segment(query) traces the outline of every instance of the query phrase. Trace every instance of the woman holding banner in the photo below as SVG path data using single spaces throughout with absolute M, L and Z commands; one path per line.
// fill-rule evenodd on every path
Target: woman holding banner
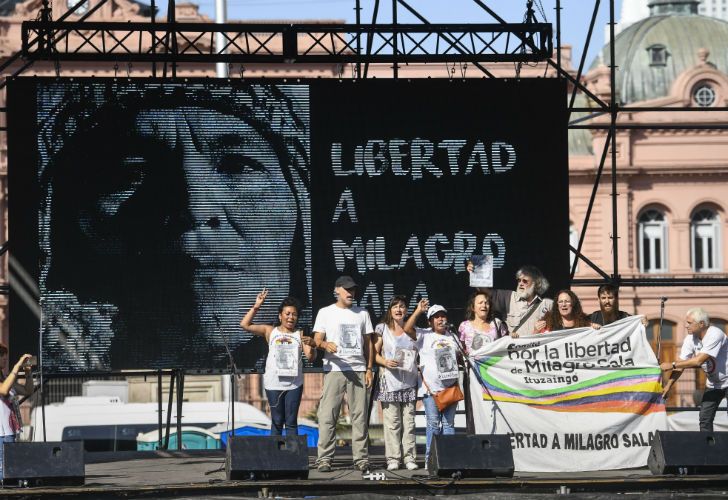
M 279 305 L 278 325 L 258 324 L 252 323 L 254 317 L 263 304 L 268 294 L 268 290 L 264 289 L 257 296 L 255 303 L 240 322 L 242 328 L 265 339 L 268 344 L 268 352 L 263 380 L 265 390 L 271 413 L 271 435 L 282 435 L 284 424 L 288 435 L 297 435 L 297 417 L 303 390 L 302 353 L 311 362 L 314 358 L 313 339 L 302 335 L 301 331 L 296 329 L 301 303 L 289 296 Z
M 398 470 L 402 461 L 408 470 L 417 470 L 415 439 L 415 410 L 417 394 L 417 368 L 416 364 L 417 348 L 416 344 L 417 332 L 405 333 L 404 328 L 404 319 L 407 312 L 406 297 L 397 294 L 390 301 L 388 308 L 381 321 L 376 327 L 375 352 L 375 360 L 380 367 L 378 388 L 374 399 L 381 402 L 384 421 L 385 454 L 387 463 L 387 470 Z
M 442 306 L 436 304 L 428 308 L 429 304 L 428 299 L 422 299 L 404 326 L 404 331 L 411 336 L 417 334 L 417 344 L 420 357 L 420 372 L 422 383 L 418 394 L 422 399 L 424 405 L 426 417 L 426 450 L 425 465 L 429 463 L 431 444 L 434 435 L 451 435 L 455 433 L 454 422 L 457 404 L 453 404 L 441 410 L 437 406 L 433 395 L 458 383 L 457 348 L 454 337 L 448 334 L 447 310 Z M 426 310 L 429 325 L 428 329 L 420 329 L 415 327 L 418 317 Z
M 557 307 L 553 308 L 546 317 L 546 327 L 537 333 L 544 333 L 559 330 L 591 326 L 591 322 L 582 309 L 580 301 L 576 294 L 570 290 L 561 290 L 556 296 L 554 301 Z
M 501 337 L 508 335 L 508 328 L 506 324 L 494 316 L 494 312 L 491 308 L 491 295 L 489 291 L 485 290 L 480 290 L 473 293 L 470 297 L 466 305 L 465 312 L 465 319 L 458 328 L 460 339 L 463 344 L 466 353 L 481 348 L 483 344 L 492 342 Z

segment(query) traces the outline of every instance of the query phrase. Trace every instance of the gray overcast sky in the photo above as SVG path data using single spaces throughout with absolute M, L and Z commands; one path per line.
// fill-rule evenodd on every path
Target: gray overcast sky
M 355 0 L 228 0 L 228 20 L 294 20 L 315 19 L 342 20 L 352 24 L 355 19 Z M 484 23 L 495 21 L 472 0 L 407 0 L 409 4 L 432 23 Z M 574 51 L 574 67 L 576 67 L 584 45 L 591 16 L 594 8 L 595 0 L 561 0 L 562 12 L 562 44 L 572 44 Z M 483 0 L 486 4 L 507 22 L 522 22 L 525 11 L 526 0 Z M 602 0 L 587 57 L 587 68 L 603 45 L 609 16 L 609 0 Z M 539 22 L 544 17 L 555 26 L 555 0 L 536 0 L 534 4 Z M 380 0 L 379 22 L 391 22 L 392 1 Z M 214 19 L 215 0 L 192 0 L 199 5 L 202 12 Z M 362 22 L 370 22 L 375 0 L 361 0 L 362 10 Z M 401 5 L 398 9 L 398 21 L 403 23 L 416 21 Z M 618 22 L 622 0 L 615 0 L 615 17 Z M 165 0 L 156 0 L 163 11 L 166 7 Z M 543 8 L 543 15 L 539 7 L 540 3 Z

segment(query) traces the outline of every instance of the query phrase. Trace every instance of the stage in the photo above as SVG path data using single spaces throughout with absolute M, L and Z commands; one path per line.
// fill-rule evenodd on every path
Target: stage
M 348 499 L 376 496 L 380 498 L 401 496 L 420 498 L 431 496 L 477 495 L 481 498 L 503 493 L 516 494 L 521 498 L 536 497 L 542 498 L 557 494 L 583 494 L 588 497 L 647 493 L 656 498 L 689 494 L 728 497 L 728 475 L 700 476 L 653 476 L 648 469 L 575 473 L 516 473 L 513 478 L 465 479 L 453 482 L 447 479 L 427 479 L 424 469 L 414 470 L 384 471 L 385 465 L 382 447 L 372 447 L 372 466 L 375 471 L 383 472 L 388 479 L 375 481 L 362 479 L 362 473 L 352 468 L 348 448 L 338 448 L 333 472 L 321 474 L 313 468 L 307 480 L 226 481 L 224 469 L 224 453 L 220 451 L 87 453 L 86 466 L 86 484 L 81 487 L 4 488 L 0 495 L 15 498 L 206 498 L 216 499 L 250 497 L 308 497 L 346 495 Z M 312 465 L 315 458 L 313 448 L 308 461 Z

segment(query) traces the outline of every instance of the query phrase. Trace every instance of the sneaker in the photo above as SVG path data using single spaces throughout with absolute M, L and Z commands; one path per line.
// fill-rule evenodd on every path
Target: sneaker
M 399 468 L 399 463 L 395 461 L 389 461 L 387 465 L 387 470 L 390 471 L 398 470 Z
M 356 469 L 363 472 L 370 470 L 369 462 L 366 460 L 361 460 L 355 464 Z
M 416 462 L 412 461 L 410 461 L 405 464 L 405 465 L 408 470 L 417 470 L 419 467 Z
M 318 472 L 326 473 L 332 471 L 332 468 L 330 463 L 325 461 L 323 461 L 318 464 L 317 468 Z

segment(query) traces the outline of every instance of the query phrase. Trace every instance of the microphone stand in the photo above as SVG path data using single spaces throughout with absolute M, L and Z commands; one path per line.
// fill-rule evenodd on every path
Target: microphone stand
M 490 394 L 490 391 L 477 370 L 470 361 L 460 338 L 455 333 L 453 330 L 454 325 L 447 323 L 447 333 L 453 338 L 458 349 L 462 357 L 466 369 L 465 371 L 471 370 L 480 384 L 484 391 Z M 491 400 L 496 409 L 503 415 L 506 424 L 513 432 L 513 430 L 510 424 L 505 418 L 505 416 L 497 403 L 491 396 Z M 468 392 L 468 398 L 469 396 L 469 390 Z M 467 414 L 466 419 L 467 421 Z
M 660 311 L 659 330 L 657 340 L 657 359 L 659 365 L 661 358 L 661 340 L 663 324 L 664 316 L 665 302 L 669 299 L 663 295 L 660 299 Z
M 466 432 L 470 432 L 474 433 L 474 425 L 472 421 L 472 403 L 470 395 L 469 370 L 472 369 L 476 373 L 469 360 L 463 344 L 461 340 L 454 330 L 454 325 L 449 322 L 446 326 L 448 335 L 452 337 L 459 352 L 462 360 L 464 368 L 463 387 L 464 389 L 466 417 Z
M 230 380 L 231 420 L 230 438 L 234 437 L 235 419 L 235 390 L 236 392 L 235 375 L 237 372 L 237 367 L 227 341 L 227 337 L 221 327 L 220 321 L 217 315 L 212 315 L 215 321 L 219 332 L 223 340 L 224 345 L 228 358 L 228 364 Z
M 231 420 L 230 439 L 227 446 L 230 447 L 230 441 L 234 435 L 235 421 L 235 392 L 236 388 L 235 379 L 235 375 L 237 371 L 237 367 L 227 341 L 227 337 L 222 329 L 220 321 L 217 315 L 213 313 L 213 319 L 215 320 L 218 331 L 223 341 L 228 358 L 228 365 L 230 372 L 230 389 L 231 411 Z M 205 475 L 212 474 L 224 470 L 227 458 L 218 469 L 207 471 L 206 470 Z

